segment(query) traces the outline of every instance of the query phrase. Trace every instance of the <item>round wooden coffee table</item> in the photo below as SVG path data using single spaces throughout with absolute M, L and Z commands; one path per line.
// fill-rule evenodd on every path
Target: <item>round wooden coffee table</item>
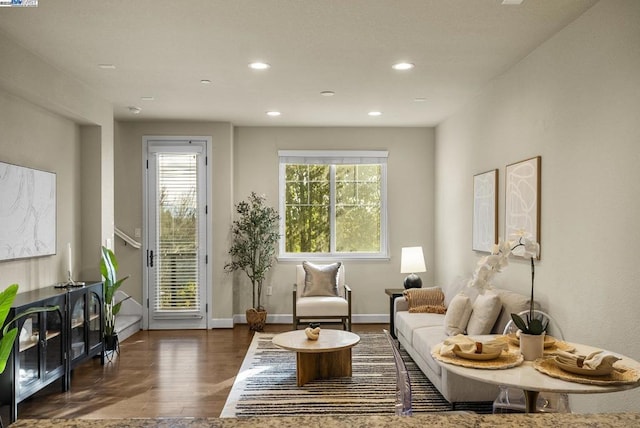
M 324 329 L 320 331 L 319 340 L 309 340 L 303 330 L 297 330 L 278 334 L 272 338 L 273 344 L 281 348 L 296 352 L 297 358 L 297 385 L 302 386 L 311 380 L 339 377 L 350 377 L 352 373 L 352 349 L 360 340 L 359 336 L 348 331 Z

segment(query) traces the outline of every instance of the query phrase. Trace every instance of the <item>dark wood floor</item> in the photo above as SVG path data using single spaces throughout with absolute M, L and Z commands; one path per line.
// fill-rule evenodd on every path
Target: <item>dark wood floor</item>
M 253 336 L 245 324 L 232 329 L 155 331 L 141 331 L 121 344 L 121 355 L 103 367 L 97 358 L 74 369 L 70 391 L 62 393 L 57 382 L 19 405 L 19 418 L 117 418 L 136 417 L 140 418 L 163 417 L 218 417 L 221 411 Z M 380 331 L 389 326 L 382 324 L 355 324 L 353 332 L 365 332 Z M 276 332 L 290 330 L 292 326 L 288 325 L 267 325 L 264 332 Z

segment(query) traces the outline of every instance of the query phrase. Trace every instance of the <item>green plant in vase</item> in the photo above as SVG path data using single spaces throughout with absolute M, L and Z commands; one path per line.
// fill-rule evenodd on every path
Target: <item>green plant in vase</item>
M 247 320 L 252 330 L 261 331 L 264 327 L 266 312 L 261 301 L 264 278 L 275 261 L 275 248 L 280 236 L 278 230 L 279 216 L 274 208 L 265 205 L 266 198 L 252 192 L 247 201 L 240 202 L 236 206 L 237 219 L 233 221 L 231 230 L 232 234 L 232 244 L 229 251 L 232 261 L 226 264 L 224 268 L 228 272 L 243 270 L 251 281 L 253 294 L 253 308 L 247 310 Z
M 113 251 L 103 246 L 102 251 L 101 264 L 100 268 L 104 283 L 104 337 L 106 350 L 111 351 L 116 349 L 117 343 L 117 334 L 115 330 L 115 324 L 116 316 L 121 309 L 122 301 L 115 303 L 115 294 L 122 284 L 129 276 L 117 280 L 118 263 Z
M 531 270 L 531 284 L 530 305 L 529 312 L 526 316 L 526 322 L 520 315 L 513 313 L 510 314 L 513 321 L 516 325 L 523 333 L 533 335 L 541 335 L 546 332 L 548 325 L 548 320 L 546 323 L 534 316 L 534 290 L 535 268 L 534 259 L 538 257 L 540 247 L 538 243 L 529 239 L 523 232 L 520 232 L 518 242 L 511 248 L 511 252 L 516 255 L 530 260 Z
M 519 315 L 514 313 L 510 314 L 512 319 L 515 324 L 523 333 L 533 335 L 542 335 L 546 330 L 548 326 L 548 320 L 546 323 L 534 316 L 534 290 L 535 268 L 534 259 L 538 257 L 540 247 L 538 243 L 528 238 L 527 234 L 523 231 L 520 231 L 515 235 L 519 238 L 515 241 L 500 241 L 493 249 L 491 254 L 479 260 L 473 277 L 469 283 L 470 287 L 478 288 L 481 293 L 491 288 L 491 280 L 496 273 L 502 272 L 508 265 L 508 259 L 511 254 L 530 260 L 531 266 L 531 291 L 529 312 L 524 319 Z

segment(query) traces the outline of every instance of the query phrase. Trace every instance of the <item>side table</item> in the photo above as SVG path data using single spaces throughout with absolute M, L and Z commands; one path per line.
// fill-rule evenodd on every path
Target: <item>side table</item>
M 391 336 L 395 339 L 397 339 L 395 332 L 394 311 L 394 302 L 395 298 L 403 296 L 404 288 L 388 288 L 384 291 L 389 297 L 389 301 L 390 301 L 389 305 L 390 331 Z

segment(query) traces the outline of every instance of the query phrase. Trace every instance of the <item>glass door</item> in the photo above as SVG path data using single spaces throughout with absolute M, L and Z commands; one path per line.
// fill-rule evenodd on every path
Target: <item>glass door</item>
M 65 369 L 64 351 L 66 347 L 62 312 L 65 309 L 64 296 L 56 301 L 60 309 L 54 311 L 50 311 L 38 314 L 45 320 L 44 325 L 45 331 L 40 331 L 41 340 L 45 341 L 43 352 L 45 356 L 44 361 L 44 380 L 57 375 Z
M 206 305 L 206 229 L 207 192 L 206 167 L 206 142 L 189 140 L 147 141 L 147 214 L 146 218 L 147 242 L 147 284 L 149 329 L 177 328 L 207 328 Z
M 64 373 L 65 365 L 64 353 L 66 336 L 63 332 L 64 295 L 62 298 L 55 301 L 60 309 L 54 311 L 34 313 L 25 317 L 20 325 L 18 344 L 17 378 L 18 386 L 18 396 L 27 395 L 38 389 L 42 382 L 46 382 L 50 379 Z M 29 307 L 23 307 L 24 311 Z
M 19 336 L 19 357 L 18 361 L 19 369 L 17 380 L 19 384 L 19 390 L 27 389 L 31 383 L 39 381 L 41 376 L 40 373 L 40 315 L 36 313 L 28 316 L 23 321 Z
M 81 357 L 86 354 L 85 317 L 85 298 L 84 293 L 73 293 L 71 300 L 71 331 L 70 335 L 71 349 L 71 360 Z
M 93 349 L 94 347 L 99 346 L 102 342 L 101 318 L 102 316 L 102 302 L 100 296 L 95 291 L 89 291 L 87 296 L 88 300 L 88 345 L 89 349 Z

